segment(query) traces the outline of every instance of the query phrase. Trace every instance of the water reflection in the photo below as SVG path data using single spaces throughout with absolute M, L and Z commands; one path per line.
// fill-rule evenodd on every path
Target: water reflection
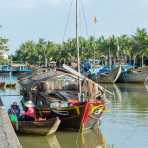
M 23 148 L 61 148 L 61 147 L 58 140 L 56 135 L 51 135 L 46 137 L 44 136 L 31 136 L 25 135 L 21 135 L 20 134 L 19 139 L 22 144 Z
M 148 83 L 144 83 L 146 84 L 103 84 L 104 87 L 110 91 L 113 95 L 107 94 L 106 93 L 106 97 L 110 99 L 111 100 L 113 101 L 111 102 L 120 102 L 124 99 L 130 99 L 130 100 L 135 98 L 136 100 L 138 97 L 143 99 L 143 100 L 147 98 L 148 92 Z
M 28 148 L 32 147 L 39 148 L 43 147 L 46 148 L 114 148 L 114 145 L 109 145 L 106 140 L 102 134 L 100 130 L 91 130 L 82 134 L 74 132 L 59 132 L 55 135 L 54 135 L 47 137 L 40 137 L 24 136 L 20 136 L 19 139 L 23 145 L 23 148 Z
M 61 148 L 60 144 L 59 143 L 56 135 L 53 135 L 46 137 L 49 147 L 50 148 Z
M 148 92 L 144 84 L 119 84 L 115 86 L 117 87 L 109 86 L 109 85 L 105 88 L 109 88 L 112 92 L 114 90 L 116 98 L 111 98 L 112 102 L 112 111 L 104 115 L 101 127 L 102 131 L 106 136 L 107 134 L 107 142 L 115 144 L 115 148 L 132 148 L 130 147 L 139 148 L 145 148 L 148 144 L 147 140 L 148 134 Z
M 70 148 L 68 147 L 73 148 L 111 148 L 110 145 L 107 144 L 107 142 L 102 133 L 101 130 L 97 129 L 98 130 L 90 130 L 82 134 L 78 133 L 67 133 L 69 132 L 63 133 L 58 133 L 57 137 L 59 142 L 61 146 L 61 148 Z M 111 147 L 113 148 L 113 146 Z
M 0 74 L 0 82 L 4 82 L 8 83 L 12 82 L 10 83 L 16 82 L 17 78 L 17 76 L 12 76 L 10 72 L 9 74 Z
M 122 96 L 121 91 L 118 86 L 119 85 L 113 84 L 102 84 L 103 87 L 111 92 L 112 93 L 106 93 L 106 98 L 110 100 L 122 101 Z
M 10 77 L 10 75 L 8 74 L 1 74 L 0 77 L 0 82 L 11 83 L 16 83 L 16 87 L 14 88 L 1 88 L 0 91 L 0 96 L 2 100 L 4 105 L 5 105 L 6 110 L 8 110 L 8 109 L 12 103 L 14 101 L 15 101 L 19 103 L 21 98 L 23 97 L 19 96 L 20 94 L 20 87 L 18 83 L 17 82 L 17 77 L 15 76 Z
M 19 140 L 21 143 L 23 148 L 51 148 L 53 147 L 49 147 L 49 145 L 47 141 L 46 137 L 38 136 L 33 136 L 29 135 L 31 136 L 25 135 L 21 135 L 23 136 L 19 136 Z
M 148 80 L 146 82 L 145 80 L 144 86 L 145 84 L 145 89 L 146 89 L 148 93 Z

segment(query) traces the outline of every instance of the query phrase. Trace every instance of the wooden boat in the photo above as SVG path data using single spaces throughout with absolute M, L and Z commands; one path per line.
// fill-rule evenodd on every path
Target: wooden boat
M 73 98 L 66 101 L 66 99 L 64 100 L 57 96 L 56 97 L 52 94 L 53 95 L 48 95 L 48 97 L 46 97 L 41 94 L 33 94 L 33 102 L 34 102 L 39 113 L 44 117 L 46 116 L 46 118 L 50 117 L 59 117 L 60 121 L 61 119 L 61 125 L 60 123 L 59 129 L 65 130 L 69 130 L 80 131 L 92 128 L 97 124 L 100 117 L 104 111 L 105 109 L 105 104 L 103 100 L 90 100 L 82 102 L 77 101 Z
M 148 76 L 148 69 L 131 69 L 127 71 L 122 73 L 121 74 L 119 78 L 118 82 L 125 83 L 143 83 L 147 80 Z
M 113 69 L 113 70 L 103 73 L 97 73 L 99 74 L 92 76 L 94 75 L 90 76 L 88 76 L 96 82 L 99 83 L 115 83 L 118 79 L 121 73 L 121 66 L 118 67 Z
M 47 120 L 43 121 L 21 121 L 17 122 L 19 123 L 19 130 L 16 130 L 16 127 L 15 129 L 17 133 L 31 134 L 38 135 L 50 135 L 56 132 L 60 124 L 60 121 L 58 117 L 54 117 L 56 118 L 51 118 Z M 12 125 L 15 127 L 15 124 Z
M 3 74 L 9 73 L 14 71 L 13 70 L 11 66 L 12 65 L 3 65 L 0 69 L 0 73 Z
M 98 125 L 98 121 L 103 112 L 105 108 L 103 104 L 102 103 L 98 101 L 99 102 L 93 101 L 88 101 L 80 104 L 69 107 L 65 107 L 54 109 L 52 109 L 52 112 L 53 116 L 58 117 L 61 119 L 61 123 L 59 128 L 62 129 L 69 129 L 78 131 L 82 131 L 84 130 L 93 128 L 97 123 Z
M 4 88 L 5 86 L 5 82 L 0 82 L 0 88 Z
M 59 117 L 61 121 L 61 123 L 59 127 L 59 129 L 70 130 L 81 131 L 84 129 L 88 129 L 94 127 L 95 124 L 97 124 L 101 116 L 105 109 L 105 103 L 103 99 L 101 99 L 102 94 L 103 96 L 104 90 L 100 85 L 85 77 L 65 65 L 64 67 L 67 71 L 71 71 L 71 74 L 67 73 L 62 73 L 62 77 L 63 76 L 70 76 L 76 79 L 75 80 L 74 82 L 78 81 L 78 76 L 79 76 L 83 79 L 81 80 L 86 80 L 86 90 L 88 94 L 88 91 L 91 97 L 87 96 L 89 98 L 83 98 L 83 100 L 79 100 L 78 97 L 78 90 L 73 91 L 67 90 L 68 86 L 66 82 L 66 88 L 63 84 L 63 87 L 60 88 L 55 86 L 53 90 L 48 87 L 45 90 L 45 87 L 37 87 L 45 81 L 48 85 L 47 86 L 51 86 L 52 84 L 53 75 L 51 76 L 46 74 L 46 76 L 43 75 L 39 77 L 37 75 L 27 79 L 22 79 L 23 83 L 19 83 L 23 86 L 22 94 L 24 97 L 24 101 L 22 100 L 23 103 L 28 97 L 29 96 L 36 106 L 38 112 L 43 115 L 42 116 L 48 118 L 46 119 L 53 117 Z M 92 86 L 96 86 L 99 90 L 98 99 L 96 99 L 96 95 L 95 90 L 92 90 L 95 87 L 91 87 L 92 84 Z M 61 75 L 61 74 L 58 73 L 54 75 L 54 79 L 57 74 L 58 79 L 56 77 L 58 83 L 56 84 L 60 85 L 60 83 L 61 79 L 59 79 Z M 68 81 L 73 82 L 70 78 Z M 83 84 L 82 86 L 82 91 L 83 89 Z M 92 96 L 92 91 L 93 91 L 93 95 Z M 87 86 L 89 83 L 89 87 Z M 91 90 L 89 90 L 90 87 Z
M 6 88 L 15 88 L 16 87 L 16 83 L 8 83 L 7 85 L 6 83 Z

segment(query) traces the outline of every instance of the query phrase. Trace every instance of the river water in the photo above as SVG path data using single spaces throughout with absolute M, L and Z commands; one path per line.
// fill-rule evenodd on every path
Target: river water
M 85 133 L 81 134 L 74 132 L 57 132 L 55 135 L 48 137 L 33 136 L 23 135 L 18 137 L 23 147 L 24 148 L 147 148 L 148 146 L 148 85 L 138 84 L 118 84 L 116 85 L 105 85 L 103 86 L 113 92 L 114 96 L 107 96 L 111 102 L 109 106 L 110 106 L 110 110 L 104 113 L 102 117 L 102 122 L 99 130 L 96 131 L 92 130 Z M 7 109 L 14 100 L 18 101 L 22 98 L 18 96 L 1 96 L 2 99 Z M 0 89 L 0 95 L 19 95 L 19 86 L 17 83 L 17 89 Z M 10 79 L 10 77 L 0 77 L 0 81 L 4 80 L 8 82 Z M 10 81 L 16 81 L 17 77 L 12 77 Z

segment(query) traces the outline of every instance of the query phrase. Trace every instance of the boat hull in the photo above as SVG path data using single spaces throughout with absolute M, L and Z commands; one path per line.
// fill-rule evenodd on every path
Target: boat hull
M 62 108 L 57 110 L 53 110 L 52 113 L 52 115 L 56 117 L 59 117 L 61 121 L 61 123 L 59 127 L 60 130 L 67 130 L 80 131 L 89 129 L 94 127 L 98 122 L 105 108 L 104 104 L 99 103 L 101 102 L 95 101 L 90 101 L 83 103 L 80 105 L 78 105 L 70 107 Z M 97 112 L 98 110 L 98 114 Z
M 122 73 L 119 78 L 118 82 L 123 83 L 144 83 L 148 77 L 148 70 L 143 70 L 141 71 L 130 71 Z
M 92 79 L 98 83 L 115 83 L 118 79 L 121 73 L 121 66 L 120 66 L 116 68 L 111 71 L 112 72 L 101 74 L 96 74 L 98 75 L 93 78 Z
M 6 88 L 16 88 L 16 83 L 8 83 L 7 85 L 6 83 Z
M 56 106 L 51 106 L 52 98 L 46 97 L 44 97 L 40 95 L 35 94 L 34 96 L 33 94 L 33 101 L 36 106 L 37 112 L 37 114 L 39 114 L 46 118 L 47 119 L 58 117 L 61 121 L 59 128 L 61 130 L 68 130 L 77 131 L 93 128 L 95 124 L 99 122 L 100 117 L 104 111 L 105 109 L 105 102 L 102 100 L 91 100 L 83 102 L 76 101 L 75 103 L 70 105 L 67 101 L 66 106 L 66 107 L 60 105 Z M 60 98 L 56 98 L 55 100 L 53 99 L 55 102 L 60 101 Z M 42 102 L 42 105 L 40 105 L 40 102 Z M 23 103 L 23 100 L 22 101 Z
M 0 88 L 4 88 L 5 86 L 5 82 L 0 82 Z
M 16 130 L 16 127 L 15 129 L 17 133 L 30 134 L 37 135 L 41 135 L 45 136 L 46 135 L 50 135 L 56 132 L 60 124 L 60 122 L 59 118 L 52 118 L 46 121 L 21 121 L 17 122 L 19 123 L 19 130 Z M 15 127 L 15 124 L 12 125 Z

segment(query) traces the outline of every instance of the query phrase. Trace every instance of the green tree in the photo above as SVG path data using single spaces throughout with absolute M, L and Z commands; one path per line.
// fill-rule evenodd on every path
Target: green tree
M 1 37 L 0 38 L 0 50 L 8 51 L 9 50 L 8 46 L 8 42 L 9 40 L 5 38 Z

